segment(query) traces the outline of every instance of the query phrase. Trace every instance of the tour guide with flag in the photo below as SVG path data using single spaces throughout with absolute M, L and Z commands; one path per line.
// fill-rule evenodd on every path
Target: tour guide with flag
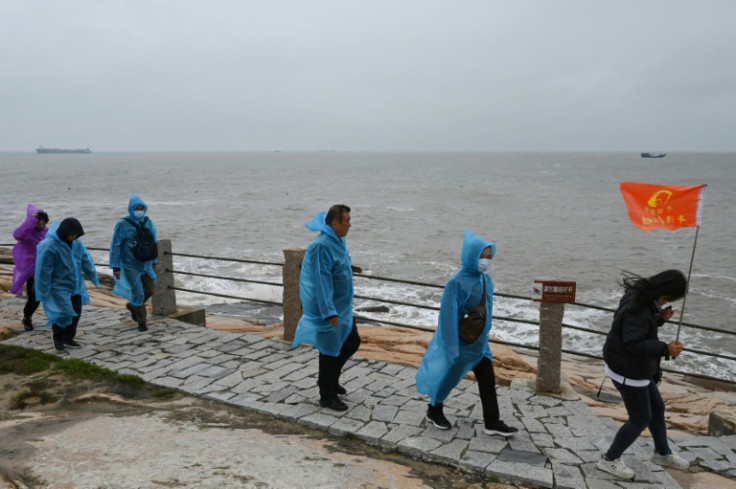
M 680 327 L 689 281 L 690 271 L 687 278 L 679 270 L 668 270 L 646 278 L 627 272 L 622 283 L 624 291 L 603 348 L 606 375 L 612 379 L 624 402 L 628 418 L 617 432 L 610 446 L 597 463 L 597 468 L 621 479 L 633 479 L 636 473 L 620 459 L 623 454 L 646 428 L 650 430 L 654 446 L 653 463 L 683 470 L 689 467 L 687 460 L 672 452 L 668 446 L 665 416 L 665 404 L 657 387 L 661 377 L 660 360 L 675 358 L 683 351 L 684 345 L 676 339 L 668 343 L 659 340 L 658 331 L 673 315 L 671 307 L 662 308 L 667 303 L 683 298 L 680 320 Z M 684 227 L 698 227 L 700 218 L 700 199 L 704 185 L 693 187 L 654 185 L 642 183 L 622 182 L 621 189 L 632 223 L 647 232 L 655 228 L 674 230 Z

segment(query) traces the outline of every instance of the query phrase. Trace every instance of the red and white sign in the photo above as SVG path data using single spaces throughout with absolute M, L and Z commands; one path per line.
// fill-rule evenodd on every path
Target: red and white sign
M 539 302 L 558 303 L 574 303 L 576 292 L 576 282 L 572 281 L 554 281 L 538 280 L 533 282 L 532 289 L 532 300 Z

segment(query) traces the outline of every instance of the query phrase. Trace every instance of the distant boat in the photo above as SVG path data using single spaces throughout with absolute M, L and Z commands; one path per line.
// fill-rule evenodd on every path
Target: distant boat
M 46 148 L 40 145 L 36 150 L 37 153 L 41 153 L 45 154 L 52 153 L 58 154 L 59 153 L 63 153 L 70 154 L 68 153 L 77 154 L 82 154 L 91 153 L 91 150 L 88 148 L 68 149 L 58 148 Z
M 662 158 L 666 156 L 666 153 L 656 153 L 642 152 L 641 155 L 642 158 Z

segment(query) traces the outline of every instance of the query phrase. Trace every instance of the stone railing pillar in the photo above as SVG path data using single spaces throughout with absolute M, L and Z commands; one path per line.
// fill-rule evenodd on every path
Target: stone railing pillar
M 157 277 L 154 294 L 152 298 L 152 313 L 164 316 L 173 314 L 177 312 L 176 296 L 174 288 L 173 260 L 171 240 L 165 239 L 158 240 L 158 261 L 155 269 Z
M 540 306 L 540 312 L 539 353 L 537 369 L 536 392 L 561 393 L 561 352 L 562 342 L 561 338 L 562 322 L 564 314 L 564 303 L 548 303 L 542 302 Z
M 538 393 L 562 394 L 561 372 L 562 322 L 564 315 L 565 303 L 575 303 L 576 282 L 550 281 L 534 281 L 532 299 L 540 302 L 540 323 L 539 342 L 540 346 L 537 369 L 537 376 L 535 390 Z
M 283 323 L 284 327 L 283 339 L 288 342 L 293 341 L 297 324 L 302 315 L 302 306 L 299 294 L 299 280 L 302 262 L 305 254 L 306 249 L 287 249 L 283 251 L 285 258 L 282 280 L 283 284 L 283 315 L 284 319 Z

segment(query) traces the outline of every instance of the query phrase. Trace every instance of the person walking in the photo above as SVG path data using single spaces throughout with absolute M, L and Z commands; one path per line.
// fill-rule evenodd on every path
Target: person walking
M 49 220 L 47 213 L 32 204 L 28 204 L 26 214 L 26 220 L 12 233 L 17 242 L 13 248 L 14 266 L 12 284 L 10 291 L 17 296 L 22 296 L 23 286 L 26 286 L 27 301 L 24 307 L 22 323 L 25 330 L 31 332 L 34 328 L 32 317 L 40 303 L 36 298 L 34 277 L 37 249 L 38 244 L 46 237 L 48 231 L 47 224 Z
M 137 322 L 139 332 L 147 331 L 147 313 L 145 302 L 153 295 L 157 278 L 154 267 L 157 262 L 156 253 L 152 252 L 146 256 L 141 256 L 138 252 L 138 246 L 147 240 L 149 245 L 157 243 L 157 229 L 154 222 L 146 216 L 149 207 L 134 191 L 130 197 L 128 207 L 128 216 L 120 219 L 115 226 L 110 247 L 109 264 L 113 271 L 115 282 L 113 293 L 127 299 L 126 308 L 130 311 L 132 319 Z M 151 247 L 151 252 L 156 248 Z
M 85 234 L 81 224 L 76 218 L 66 218 L 60 223 L 51 224 L 46 238 L 38 245 L 35 272 L 36 297 L 42 304 L 48 320 L 47 324 L 52 327 L 54 348 L 60 353 L 65 352 L 65 347 L 77 348 L 80 346 L 75 340 L 78 325 L 81 315 L 83 304 L 88 304 L 89 300 L 83 275 L 87 277 L 96 287 L 100 285 L 92 256 L 79 238 Z
M 337 411 L 345 411 L 349 407 L 337 397 L 347 392 L 339 383 L 339 378 L 346 362 L 358 349 L 361 342 L 353 315 L 353 285 L 352 266 L 345 239 L 351 226 L 351 209 L 344 205 L 333 205 L 327 213 L 319 212 L 307 226 L 308 230 L 320 233 L 309 246 L 302 263 L 299 283 L 303 314 L 297 326 L 292 348 L 296 347 L 301 343 L 313 344 L 319 351 L 318 383 L 320 398 L 320 406 Z
M 510 437 L 519 430 L 501 421 L 495 385 L 495 374 L 492 361 L 492 352 L 489 347 L 488 336 L 492 326 L 492 318 L 494 283 L 487 271 L 496 253 L 496 245 L 465 229 L 461 258 L 462 268 L 449 279 L 443 291 L 437 327 L 415 377 L 418 393 L 430 396 L 426 419 L 439 429 L 446 430 L 451 428 L 451 422 L 444 416 L 443 404 L 451 391 L 472 368 L 476 378 L 483 412 L 485 434 Z M 474 340 L 466 337 L 467 341 L 462 339 L 459 324 L 460 320 L 473 310 L 481 317 L 479 333 Z
M 621 459 L 622 453 L 631 446 L 645 428 L 649 428 L 655 448 L 651 461 L 656 464 L 687 471 L 689 464 L 686 460 L 672 452 L 668 444 L 665 417 L 665 405 L 657 386 L 662 374 L 660 367 L 661 359 L 677 358 L 684 348 L 680 341 L 663 342 L 659 340 L 658 329 L 675 314 L 671 307 L 661 308 L 666 304 L 683 298 L 687 291 L 687 281 L 683 273 L 677 270 L 668 270 L 647 278 L 626 272 L 622 285 L 624 291 L 603 348 L 606 375 L 610 377 L 623 400 L 629 418 L 618 430 L 609 448 L 597 464 L 597 468 L 622 479 L 631 479 L 636 475 Z

